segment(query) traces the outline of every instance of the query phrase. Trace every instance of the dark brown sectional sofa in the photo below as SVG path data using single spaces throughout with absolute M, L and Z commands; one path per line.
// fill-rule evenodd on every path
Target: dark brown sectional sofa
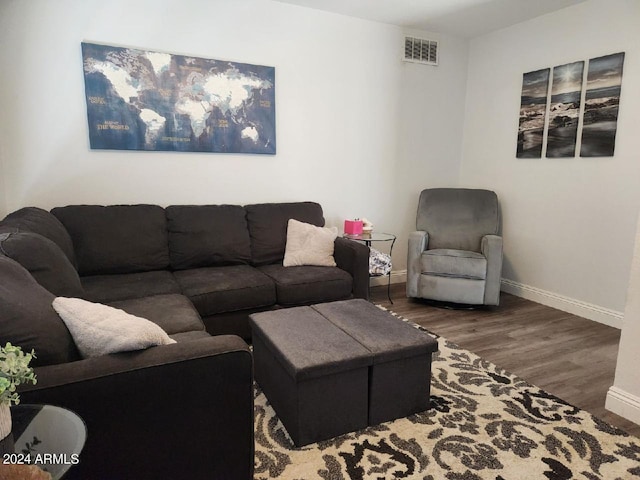
M 250 479 L 253 473 L 253 417 L 252 356 L 245 340 L 249 340 L 248 315 L 258 311 L 358 297 L 368 298 L 368 247 L 339 237 L 335 242 L 336 267 L 282 267 L 288 218 L 320 226 L 325 225 L 321 205 L 311 202 L 275 204 L 178 206 L 132 205 L 99 206 L 80 205 L 55 208 L 49 212 L 32 206 L 16 211 L 0 222 L 0 331 L 0 341 L 35 349 L 38 385 L 23 389 L 22 400 L 27 403 L 51 403 L 75 410 L 87 423 L 88 437 L 80 464 L 70 469 L 69 478 L 118 479 L 133 478 Z M 81 359 L 68 331 L 50 304 L 56 296 L 78 297 L 114 306 L 159 324 L 178 343 L 137 351 Z

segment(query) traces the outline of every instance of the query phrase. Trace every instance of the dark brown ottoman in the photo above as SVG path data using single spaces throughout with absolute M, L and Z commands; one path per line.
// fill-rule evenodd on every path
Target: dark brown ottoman
M 250 315 L 252 334 L 255 378 L 267 397 L 295 444 L 300 446 L 331 438 L 349 432 L 366 428 L 368 420 L 368 371 L 372 361 L 370 352 L 347 334 L 310 307 L 298 307 Z
M 354 338 L 371 353 L 373 363 L 370 368 L 369 383 L 369 408 L 368 419 L 369 425 L 374 425 L 423 411 L 429 408 L 432 353 L 438 350 L 437 341 L 430 336 L 362 299 L 349 300 L 313 305 L 313 309 Z

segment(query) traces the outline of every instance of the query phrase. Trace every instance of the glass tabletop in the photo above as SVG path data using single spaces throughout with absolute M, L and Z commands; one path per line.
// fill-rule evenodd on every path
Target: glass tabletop
M 373 241 L 371 242 L 380 241 L 392 241 L 396 239 L 396 236 L 392 234 L 386 233 L 370 232 L 372 233 L 364 233 L 356 235 L 344 234 L 343 235 L 344 238 L 361 241 Z
M 51 405 L 35 405 L 21 404 L 11 407 L 12 423 L 12 431 L 8 438 L 3 441 L 3 456 L 15 464 L 32 464 L 51 474 L 53 479 L 61 479 L 70 468 L 80 462 L 80 455 L 85 443 L 87 432 L 85 423 L 78 415 L 67 409 Z M 12 441 L 12 446 L 7 449 L 6 441 Z

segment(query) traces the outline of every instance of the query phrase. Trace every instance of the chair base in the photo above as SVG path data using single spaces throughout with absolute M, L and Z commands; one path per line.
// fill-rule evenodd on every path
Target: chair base
M 436 300 L 427 299 L 421 298 L 412 298 L 412 300 L 417 301 L 424 304 L 438 308 L 453 310 L 487 310 L 491 307 L 489 305 L 479 304 L 468 304 L 451 302 Z

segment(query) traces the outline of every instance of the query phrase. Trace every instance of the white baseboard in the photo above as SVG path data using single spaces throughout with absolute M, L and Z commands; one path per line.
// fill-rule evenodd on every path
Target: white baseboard
M 507 279 L 502 279 L 501 284 L 501 290 L 508 293 L 585 318 L 616 328 L 621 329 L 622 327 L 623 312 L 612 310 L 551 292 Z M 406 282 L 407 269 L 391 271 L 390 282 L 393 284 Z M 389 280 L 385 275 L 380 277 L 372 277 L 369 285 L 374 286 L 386 285 Z
M 407 271 L 406 270 L 400 270 L 392 271 L 390 276 L 390 283 L 394 284 L 397 283 L 402 283 L 406 282 L 406 275 Z M 381 276 L 375 277 L 370 278 L 370 286 L 374 286 L 387 285 L 389 280 L 386 276 Z
M 621 329 L 622 327 L 623 312 L 616 311 L 581 301 L 507 279 L 502 279 L 501 284 L 501 290 L 508 293 L 582 317 L 616 328 Z
M 617 387 L 611 386 L 607 394 L 605 406 L 606 409 L 631 421 L 639 425 L 640 425 L 640 398 L 625 391 Z

